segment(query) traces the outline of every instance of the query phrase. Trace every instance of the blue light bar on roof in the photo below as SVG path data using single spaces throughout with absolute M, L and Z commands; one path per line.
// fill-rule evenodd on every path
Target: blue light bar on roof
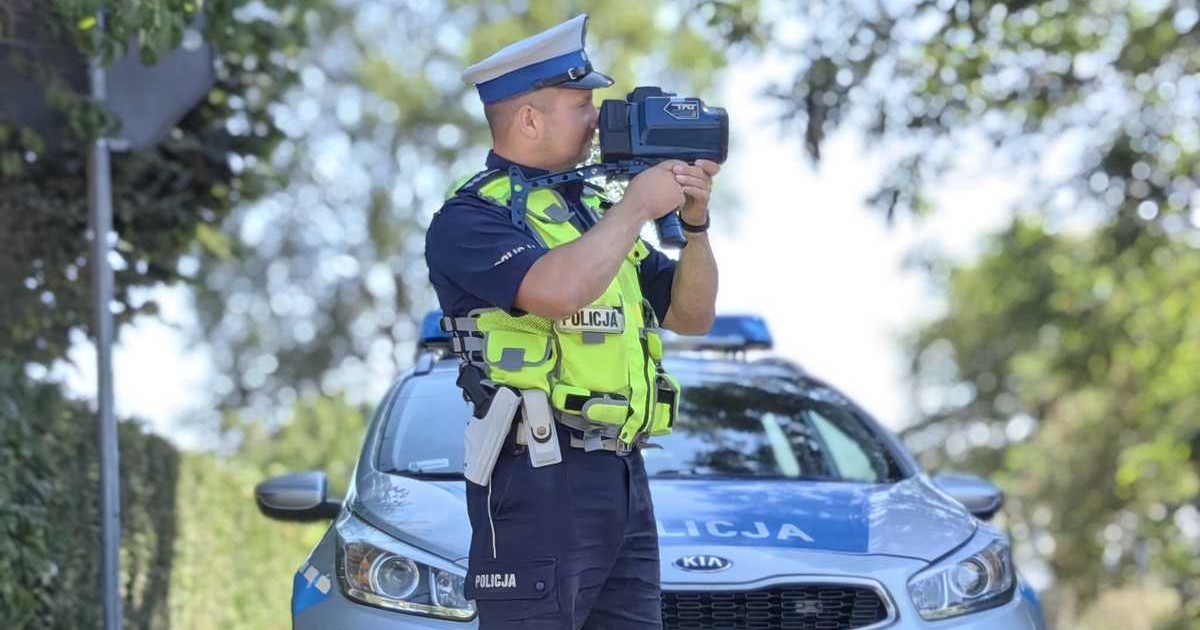
M 740 338 L 743 342 L 743 347 L 747 349 L 770 349 L 773 345 L 773 340 L 764 319 L 760 316 L 754 315 L 717 315 L 711 330 L 706 336 L 712 338 Z
M 450 339 L 449 334 L 443 331 L 440 326 L 440 321 L 443 316 L 443 312 L 439 309 L 435 309 L 428 312 L 424 317 L 422 323 L 420 337 L 419 346 L 427 346 L 435 344 L 446 344 Z
M 773 346 L 773 341 L 764 319 L 760 316 L 754 315 L 718 315 L 715 319 L 713 326 L 707 336 L 720 338 L 739 337 L 744 340 L 746 347 L 769 349 Z
M 770 350 L 773 346 L 773 341 L 764 319 L 755 315 L 718 315 L 708 334 L 700 336 L 685 336 L 668 333 L 664 335 L 664 346 L 676 350 L 698 350 L 743 351 L 753 349 Z

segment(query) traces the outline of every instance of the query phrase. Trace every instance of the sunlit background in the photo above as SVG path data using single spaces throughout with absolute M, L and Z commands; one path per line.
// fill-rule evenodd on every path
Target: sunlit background
M 1010 1 L 533 0 L 238 0 L 208 4 L 208 37 L 219 46 L 218 86 L 160 150 L 115 157 L 121 329 L 115 363 L 118 416 L 129 419 L 122 443 L 126 480 L 126 617 L 137 628 L 286 628 L 291 575 L 322 529 L 269 523 L 255 512 L 249 489 L 268 474 L 323 468 L 344 488 L 372 405 L 413 359 L 417 323 L 434 302 L 423 259 L 424 229 L 452 180 L 479 170 L 488 146 L 482 108 L 460 69 L 503 45 L 586 10 L 591 59 L 618 82 L 596 101 L 650 83 L 729 110 L 732 146 L 713 204 L 713 246 L 722 272 L 718 311 L 762 314 L 775 335 L 776 351 L 847 392 L 904 439 L 930 470 L 974 471 L 1000 484 L 1010 499 L 998 522 L 1015 538 L 1019 565 L 1042 594 L 1053 627 L 1124 630 L 1200 628 L 1200 162 L 1200 15 L 1195 1 Z M 76 569 L 57 552 L 92 534 L 87 518 L 53 519 L 90 490 L 95 353 L 90 344 L 80 142 L 55 149 L 0 123 L 5 355 L 0 358 L 4 461 L 37 463 L 0 479 L 0 490 L 28 475 L 46 486 L 49 499 L 10 494 L 34 511 L 4 518 L 49 541 L 22 565 L 31 577 L 1 594 L 20 627 L 86 627 L 90 594 L 64 608 L 21 594 L 91 588 L 95 568 Z M 52 17 L 76 28 L 97 2 L 62 2 Z M 194 10 L 161 0 L 165 25 L 184 25 Z M 151 19 L 130 10 L 126 34 Z M 89 568 L 85 551 L 66 554 Z

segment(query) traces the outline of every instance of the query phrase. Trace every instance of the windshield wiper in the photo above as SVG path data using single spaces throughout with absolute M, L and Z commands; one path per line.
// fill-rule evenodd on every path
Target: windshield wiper
M 422 472 L 394 471 L 393 474 L 417 479 L 428 480 L 461 480 L 465 479 L 463 473 L 459 472 Z

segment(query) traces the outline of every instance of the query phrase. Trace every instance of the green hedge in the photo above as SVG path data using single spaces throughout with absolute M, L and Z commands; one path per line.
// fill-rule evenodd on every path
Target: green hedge
M 361 438 L 361 413 L 338 399 L 300 403 L 293 421 L 281 431 L 251 439 L 254 447 L 230 460 L 203 453 L 180 453 L 165 439 L 142 432 L 136 424 L 125 422 L 120 425 L 122 538 L 121 579 L 125 626 L 128 630 L 284 630 L 290 627 L 290 593 L 293 574 L 325 530 L 324 523 L 307 526 L 272 522 L 259 514 L 253 500 L 253 486 L 267 476 L 287 469 L 324 468 L 333 472 L 335 492 L 340 492 Z M 0 363 L 0 560 L 0 627 L 4 630 L 80 630 L 100 627 L 98 479 L 94 413 L 81 403 L 64 398 L 56 385 L 31 383 L 13 367 Z M 311 442 L 311 433 L 332 423 L 342 428 L 319 449 L 307 449 L 315 461 L 295 461 L 294 445 Z
M 0 627 L 18 629 L 65 629 L 95 628 L 100 624 L 99 577 L 98 472 L 95 417 L 85 405 L 64 398 L 57 386 L 28 383 L 13 366 L 0 366 L 0 531 L 0 576 Z M 173 533 L 176 528 L 175 490 L 180 460 L 174 448 L 161 438 L 145 434 L 131 423 L 120 426 L 122 490 L 122 586 L 125 597 L 125 616 L 131 628 L 167 628 L 167 581 L 173 564 Z

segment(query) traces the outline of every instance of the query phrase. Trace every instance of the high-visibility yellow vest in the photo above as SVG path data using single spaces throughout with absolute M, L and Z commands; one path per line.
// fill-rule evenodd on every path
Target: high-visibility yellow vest
M 570 316 L 557 321 L 531 314 L 516 317 L 498 308 L 478 309 L 467 317 L 445 318 L 443 325 L 454 338 L 454 349 L 463 360 L 479 366 L 493 383 L 521 390 L 539 389 L 547 393 L 553 407 L 562 413 L 577 416 L 588 424 L 611 428 L 623 443 L 632 444 L 644 435 L 656 436 L 670 433 L 678 408 L 680 384 L 661 367 L 662 345 L 658 321 L 641 290 L 637 265 L 650 254 L 642 240 L 636 240 L 610 285 L 593 303 Z M 535 237 L 550 249 L 579 239 L 583 233 L 570 222 L 572 211 L 556 189 L 539 188 L 527 194 L 525 219 Z M 467 181 L 455 194 L 467 191 L 504 208 L 512 195 L 509 177 L 499 172 L 485 172 Z M 603 211 L 603 198 L 587 185 L 581 200 L 595 220 Z

